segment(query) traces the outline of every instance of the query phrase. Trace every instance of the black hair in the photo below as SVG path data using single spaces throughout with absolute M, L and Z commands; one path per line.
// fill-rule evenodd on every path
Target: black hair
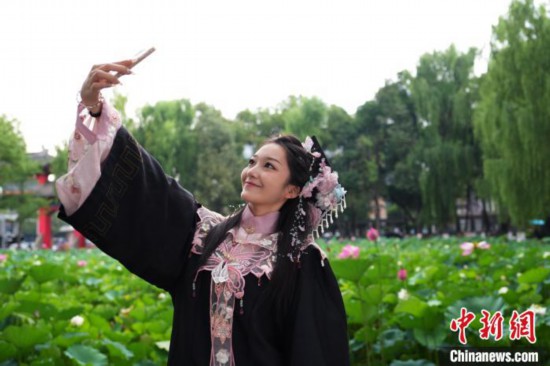
M 296 197 L 286 201 L 280 209 L 280 213 L 276 227 L 278 233 L 277 248 L 277 256 L 270 282 L 268 286 L 266 300 L 274 305 L 275 315 L 279 320 L 283 319 L 292 301 L 295 288 L 296 278 L 299 265 L 299 259 L 296 255 L 296 251 L 302 249 L 292 245 L 291 230 L 294 224 L 295 217 L 299 207 L 300 198 Z M 288 183 L 303 188 L 310 177 L 311 171 L 318 171 L 318 162 L 314 161 L 313 156 L 305 150 L 300 141 L 292 135 L 283 135 L 266 140 L 262 145 L 274 143 L 282 147 L 285 151 L 290 174 Z M 244 206 L 224 221 L 210 229 L 204 240 L 204 250 L 199 262 L 199 266 L 205 263 L 210 256 L 225 238 L 229 230 L 239 225 L 244 211 Z M 298 242 L 304 243 L 312 231 L 311 223 L 308 216 L 309 212 L 305 209 L 306 213 L 305 223 L 305 231 L 297 231 Z M 304 206 L 309 199 L 302 198 Z

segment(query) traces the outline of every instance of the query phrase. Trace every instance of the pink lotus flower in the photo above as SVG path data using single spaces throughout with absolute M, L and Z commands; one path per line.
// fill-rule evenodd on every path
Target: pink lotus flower
M 477 243 L 465 242 L 460 245 L 460 247 L 462 250 L 462 256 L 468 256 L 473 253 L 474 249 L 479 249 L 486 250 L 490 248 L 490 244 L 484 241 Z
M 490 244 L 484 241 L 480 242 L 476 245 L 476 248 L 483 249 L 485 250 L 490 248 Z
M 461 244 L 460 247 L 462 250 L 462 256 L 469 256 L 473 251 L 475 247 L 473 243 L 467 242 L 465 242 Z
M 3 262 L 7 260 L 8 259 L 8 255 L 4 254 L 0 254 L 0 262 Z
M 407 277 L 407 273 L 406 269 L 402 268 L 398 271 L 397 277 L 398 275 L 399 280 L 404 281 L 405 281 Z
M 367 236 L 368 240 L 372 241 L 376 241 L 379 237 L 379 232 L 374 228 L 370 228 L 367 233 Z
M 356 246 L 348 244 L 349 245 L 347 245 L 343 247 L 341 252 L 338 256 L 339 259 L 344 259 L 352 257 L 353 258 L 358 258 L 359 256 L 360 248 Z
M 77 264 L 79 267 L 83 267 L 87 265 L 87 262 L 84 260 L 79 260 L 77 263 Z

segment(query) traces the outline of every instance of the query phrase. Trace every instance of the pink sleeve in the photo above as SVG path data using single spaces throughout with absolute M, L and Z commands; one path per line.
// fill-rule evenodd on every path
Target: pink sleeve
M 82 105 L 78 105 L 75 131 L 69 141 L 69 151 L 68 172 L 56 181 L 57 194 L 68 216 L 76 212 L 88 197 L 101 175 L 101 164 L 109 154 L 116 134 L 121 125 L 120 113 L 104 101 L 100 118 L 92 118 Z

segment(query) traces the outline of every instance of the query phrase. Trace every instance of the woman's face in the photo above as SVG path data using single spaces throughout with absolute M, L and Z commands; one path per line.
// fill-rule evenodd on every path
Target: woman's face
M 277 211 L 280 209 L 287 199 L 296 197 L 299 193 L 299 188 L 293 185 L 289 184 L 290 173 L 284 148 L 277 144 L 273 143 L 268 143 L 260 148 L 250 159 L 248 164 L 243 170 L 241 174 L 242 187 L 241 198 L 247 202 L 254 215 L 258 216 Z

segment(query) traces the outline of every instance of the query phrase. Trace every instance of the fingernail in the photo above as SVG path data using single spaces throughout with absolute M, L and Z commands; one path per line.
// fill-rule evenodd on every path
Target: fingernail
M 131 69 L 127 69 L 126 74 L 131 75 L 135 74 Z

